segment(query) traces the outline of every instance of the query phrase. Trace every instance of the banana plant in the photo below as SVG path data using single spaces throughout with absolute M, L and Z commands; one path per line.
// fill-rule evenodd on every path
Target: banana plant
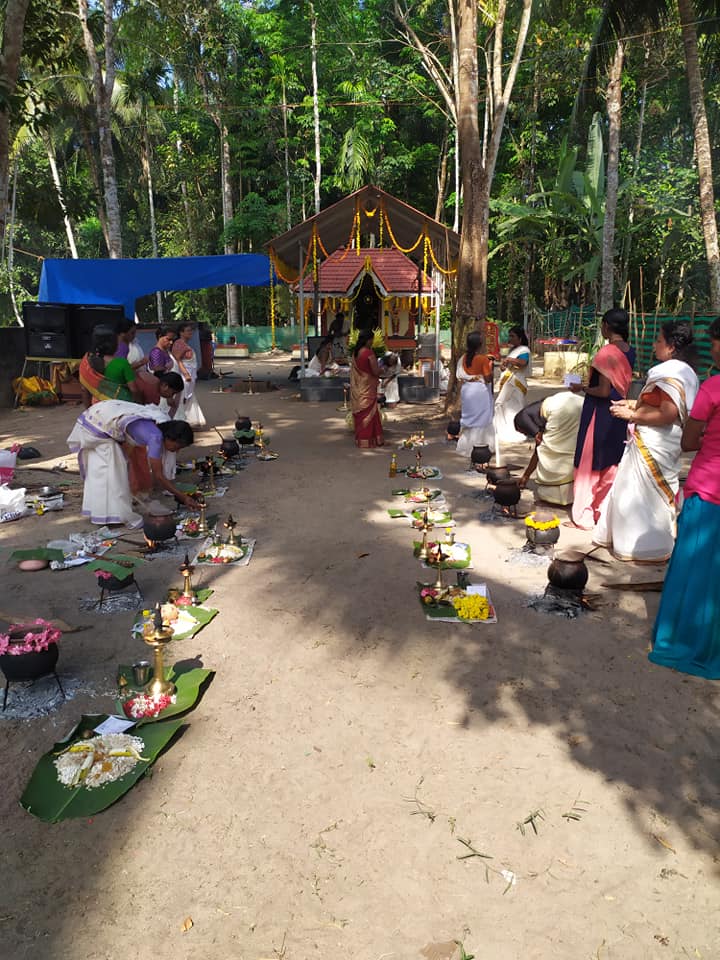
M 590 287 L 590 299 L 596 299 L 598 275 L 602 256 L 602 237 L 605 208 L 605 174 L 601 117 L 597 112 L 593 117 L 588 137 L 586 166 L 583 170 L 578 167 L 578 148 L 569 146 L 566 138 L 561 144 L 558 168 L 553 186 L 547 190 L 540 180 L 541 189 L 528 197 L 525 204 L 493 201 L 497 242 L 490 256 L 495 256 L 510 244 L 536 247 L 538 260 L 545 277 L 545 293 L 548 306 L 566 302 L 566 285 Z

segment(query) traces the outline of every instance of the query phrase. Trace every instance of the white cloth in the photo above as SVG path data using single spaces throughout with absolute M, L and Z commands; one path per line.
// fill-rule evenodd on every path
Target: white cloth
M 135 340 L 132 340 L 128 346 L 128 354 L 127 359 L 129 364 L 133 366 L 144 359 L 144 354 L 142 350 Z
M 399 360 L 394 368 L 385 368 L 389 376 L 382 381 L 382 391 L 385 397 L 386 404 L 395 404 L 399 403 L 399 383 L 398 378 L 402 370 Z
M 469 457 L 474 446 L 486 445 L 495 450 L 495 433 L 493 425 L 493 417 L 492 386 L 482 380 L 474 381 L 464 368 L 462 356 L 456 367 L 456 378 L 461 384 L 461 431 L 455 450 L 462 456 Z
M 168 417 L 157 408 L 122 401 L 113 400 L 97 403 L 80 415 L 67 440 L 69 448 L 77 454 L 81 474 L 84 480 L 82 514 L 96 524 L 117 523 L 136 525 L 143 519 L 133 511 L 126 459 L 120 444 L 124 442 L 134 444 L 126 429 L 134 421 L 150 419 L 158 423 L 168 421 Z
M 184 358 L 183 363 L 191 377 L 190 381 L 184 381 L 183 397 L 180 402 L 174 419 L 186 421 L 192 428 L 205 427 L 206 419 L 195 394 L 198 364 L 194 350 L 192 358 Z
M 639 397 L 659 387 L 678 408 L 678 418 L 671 425 L 659 426 L 635 425 L 631 432 L 612 487 L 603 505 L 593 540 L 597 544 L 609 548 L 618 559 L 640 561 L 664 561 L 672 554 L 676 532 L 676 497 L 678 493 L 682 430 L 698 391 L 698 379 L 691 367 L 682 361 L 672 359 L 652 367 Z
M 527 389 L 527 378 L 531 373 L 531 357 L 528 345 L 520 345 L 512 350 L 508 355 L 509 359 L 524 357 L 527 361 L 527 365 L 521 369 L 515 367 L 509 368 L 502 373 L 498 386 L 498 394 L 495 402 L 494 423 L 496 435 L 499 442 L 510 443 L 518 443 L 527 441 L 527 437 L 516 430 L 514 426 L 515 417 L 525 404 Z
M 314 355 L 310 360 L 304 369 L 300 368 L 297 371 L 297 378 L 317 377 L 321 376 L 323 373 L 322 365 L 318 357 Z

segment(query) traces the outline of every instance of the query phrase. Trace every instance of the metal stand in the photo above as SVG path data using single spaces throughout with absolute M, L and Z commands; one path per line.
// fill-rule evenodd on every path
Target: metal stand
M 53 676 L 64 700 L 67 699 L 59 677 L 55 669 L 52 670 L 30 681 L 31 686 L 38 680 L 48 676 Z M 11 681 L 6 678 L 3 701 L 2 710 L 4 712 L 6 708 L 8 693 Z M 28 681 L 12 681 L 15 682 L 28 682 Z

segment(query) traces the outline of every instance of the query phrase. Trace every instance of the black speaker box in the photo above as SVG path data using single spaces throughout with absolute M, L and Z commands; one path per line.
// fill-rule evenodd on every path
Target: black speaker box
M 26 357 L 59 358 L 67 359 L 73 356 L 70 350 L 69 338 L 64 333 L 45 333 L 30 331 L 26 327 Z
M 70 332 L 70 305 L 51 303 L 24 302 L 22 306 L 25 335 L 26 355 L 53 358 L 72 358 Z
M 91 348 L 92 336 L 94 327 L 100 325 L 114 328 L 118 321 L 124 319 L 124 310 L 122 306 L 116 305 L 76 305 L 71 307 L 70 316 L 70 321 L 72 356 L 76 358 L 82 358 Z

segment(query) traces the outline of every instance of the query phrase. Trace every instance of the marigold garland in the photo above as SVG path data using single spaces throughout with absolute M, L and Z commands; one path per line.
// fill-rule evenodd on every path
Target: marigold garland
M 525 519 L 525 525 L 536 530 L 540 530 L 542 531 L 557 528 L 560 524 L 559 518 L 555 516 L 550 520 L 546 521 L 540 521 L 535 519 L 536 515 L 534 512 L 528 515 Z

